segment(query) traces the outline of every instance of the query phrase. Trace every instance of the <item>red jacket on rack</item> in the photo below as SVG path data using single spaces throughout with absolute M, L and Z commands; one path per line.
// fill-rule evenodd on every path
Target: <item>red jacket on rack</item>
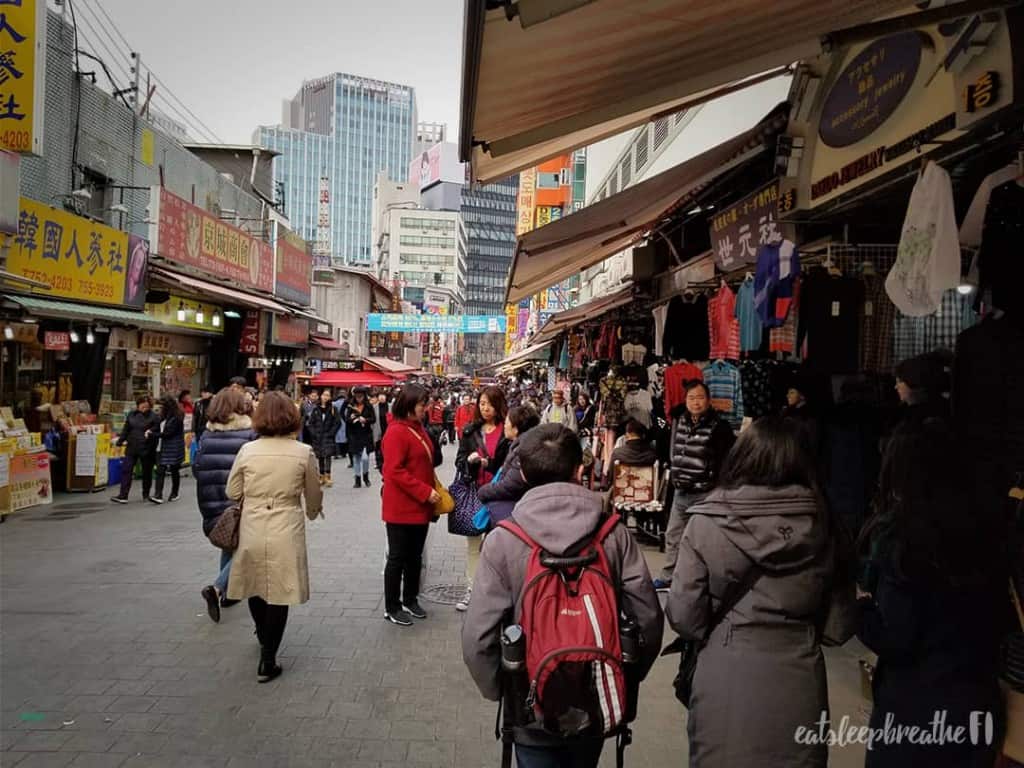
M 664 401 L 666 416 L 671 422 L 673 410 L 678 406 L 685 404 L 685 383 L 692 380 L 698 380 L 703 381 L 703 374 L 702 369 L 693 364 L 684 362 L 670 366 L 664 371 Z

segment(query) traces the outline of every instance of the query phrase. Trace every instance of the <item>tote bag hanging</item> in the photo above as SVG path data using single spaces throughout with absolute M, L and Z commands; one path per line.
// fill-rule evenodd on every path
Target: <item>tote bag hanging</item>
M 460 476 L 449 487 L 449 491 L 455 503 L 454 509 L 448 516 L 448 530 L 450 534 L 469 537 L 480 535 L 484 532 L 475 526 L 474 519 L 480 507 L 476 486 L 472 479 L 467 479 Z

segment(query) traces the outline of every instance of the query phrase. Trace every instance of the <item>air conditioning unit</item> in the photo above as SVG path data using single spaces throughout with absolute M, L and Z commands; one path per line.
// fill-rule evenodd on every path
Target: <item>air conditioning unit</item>
M 352 342 L 356 341 L 356 333 L 354 330 L 345 328 L 336 328 L 337 340 L 339 343 Z

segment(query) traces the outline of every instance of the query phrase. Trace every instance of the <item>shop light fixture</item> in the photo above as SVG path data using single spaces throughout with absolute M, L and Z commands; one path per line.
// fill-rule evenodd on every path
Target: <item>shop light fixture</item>
M 197 305 L 197 309 L 195 313 L 195 322 L 200 325 L 204 324 L 205 319 L 205 315 L 201 305 Z
M 6 325 L 4 329 L 4 338 L 7 340 L 12 340 L 15 334 L 13 329 L 10 325 Z
M 86 343 L 91 345 L 95 343 L 95 336 L 92 327 L 90 326 L 87 331 L 85 339 L 86 339 Z
M 233 310 L 227 310 L 223 313 L 225 318 L 240 319 L 241 317 L 240 313 Z
M 178 322 L 185 322 L 186 318 L 186 312 L 185 307 L 183 302 L 179 302 L 179 306 L 176 315 Z
M 72 328 L 69 331 L 69 338 L 71 343 L 77 343 L 80 341 L 80 337 L 77 331 Z
M 957 286 L 957 292 L 961 295 L 965 296 L 970 294 L 974 290 L 974 286 L 969 283 L 964 282 Z
M 221 315 L 219 311 L 215 309 L 213 312 L 211 319 L 213 327 L 220 328 L 222 323 L 222 319 Z

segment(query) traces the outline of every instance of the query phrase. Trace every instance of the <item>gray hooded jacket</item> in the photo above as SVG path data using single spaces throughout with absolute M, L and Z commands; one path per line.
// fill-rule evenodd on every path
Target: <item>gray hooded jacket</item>
M 500 695 L 500 633 L 503 626 L 518 618 L 520 596 L 523 589 L 530 551 L 526 544 L 509 532 L 498 528 L 486 537 L 473 585 L 473 593 L 462 631 L 463 657 L 482 695 L 496 702 Z M 561 555 L 592 536 L 600 526 L 604 513 L 603 497 L 572 483 L 557 483 L 531 489 L 516 506 L 512 517 L 531 538 L 551 554 Z M 641 551 L 624 525 L 618 525 L 605 540 L 605 550 L 613 580 L 621 590 L 621 609 L 635 618 L 640 628 L 643 646 L 641 668 L 645 676 L 660 652 L 663 630 L 663 614 Z M 517 732 L 516 743 L 525 743 Z

